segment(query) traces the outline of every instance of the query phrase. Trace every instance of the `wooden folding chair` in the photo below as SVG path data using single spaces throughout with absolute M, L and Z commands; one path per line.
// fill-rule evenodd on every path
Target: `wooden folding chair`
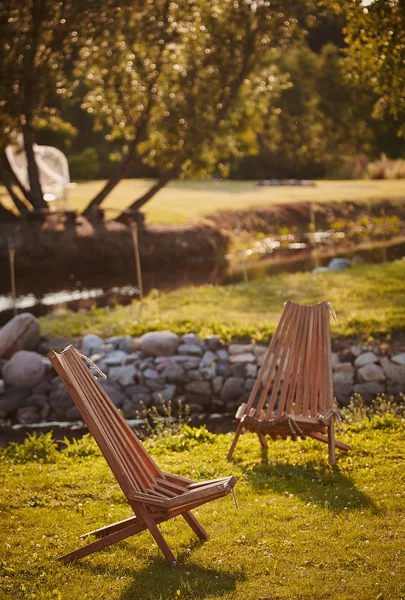
M 267 448 L 266 434 L 275 440 L 279 436 L 285 440 L 288 435 L 293 439 L 310 437 L 328 444 L 330 464 L 336 464 L 335 447 L 345 450 L 351 449 L 350 445 L 335 441 L 334 426 L 338 413 L 333 403 L 333 388 L 329 318 L 329 311 L 336 318 L 328 302 L 322 302 L 309 306 L 301 306 L 295 303 L 287 302 L 275 333 L 269 347 L 248 401 L 240 406 L 236 414 L 239 424 L 227 458 L 231 459 L 241 432 L 248 431 L 257 433 L 262 447 Z
M 95 535 L 98 540 L 65 555 L 59 558 L 67 564 L 148 528 L 170 565 L 175 564 L 175 558 L 158 528 L 158 524 L 178 515 L 182 515 L 190 527 L 201 540 L 207 540 L 207 534 L 190 511 L 203 504 L 226 495 L 233 490 L 236 480 L 233 476 L 226 477 L 200 483 L 161 471 L 149 455 L 84 362 L 81 355 L 71 345 L 60 354 L 51 351 L 48 356 L 95 439 L 136 516 L 91 532 L 82 536 Z

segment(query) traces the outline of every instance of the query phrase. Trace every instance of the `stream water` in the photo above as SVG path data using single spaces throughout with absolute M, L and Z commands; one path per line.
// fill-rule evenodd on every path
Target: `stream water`
M 245 280 L 252 280 L 283 272 L 309 271 L 318 266 L 326 266 L 333 257 L 338 256 L 370 263 L 378 263 L 399 259 L 405 256 L 405 238 L 388 242 L 336 249 L 332 246 L 324 246 L 314 249 L 304 243 L 290 243 L 286 248 L 280 248 L 273 244 L 259 254 L 251 250 L 243 253 L 199 260 L 161 269 L 143 271 L 143 283 L 144 295 L 154 289 L 166 291 L 190 285 L 213 284 L 227 284 Z M 130 265 L 126 274 L 109 272 L 90 274 L 73 273 L 68 270 L 41 277 L 17 273 L 16 280 L 17 299 L 16 306 L 18 311 L 28 311 L 38 316 L 54 313 L 120 304 L 129 304 L 133 298 L 139 297 L 139 290 L 137 285 L 135 265 Z M 10 276 L 6 272 L 0 280 L 0 325 L 5 323 L 13 314 L 13 302 L 10 290 Z

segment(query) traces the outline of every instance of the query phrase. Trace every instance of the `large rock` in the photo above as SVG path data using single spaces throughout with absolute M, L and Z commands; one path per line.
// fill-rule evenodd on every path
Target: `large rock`
M 203 348 L 198 344 L 193 344 L 189 343 L 187 344 L 181 344 L 178 348 L 178 352 L 183 355 L 200 356 L 201 356 L 203 352 Z
M 369 363 L 359 369 L 358 369 L 357 373 L 360 380 L 364 382 L 379 381 L 384 381 L 386 378 L 385 374 L 382 368 L 378 365 L 373 363 Z
M 221 400 L 227 403 L 233 402 L 238 400 L 242 395 L 246 393 L 244 385 L 244 379 L 237 377 L 229 377 L 225 382 L 222 389 L 221 394 Z
M 173 383 L 179 383 L 184 382 L 185 378 L 185 371 L 181 365 L 181 364 L 173 362 L 172 364 L 167 365 L 164 369 L 162 373 L 162 378 L 166 381 Z
M 38 321 L 31 313 L 21 313 L 13 318 L 5 325 L 0 330 L 0 358 L 9 358 L 19 350 L 33 350 L 40 340 L 40 330 Z
M 21 387 L 32 388 L 35 386 L 44 378 L 46 369 L 42 359 L 43 357 L 37 353 L 24 350 L 20 350 L 13 355 L 13 356 L 3 368 L 3 378 L 7 385 L 14 387 Z
M 240 354 L 249 353 L 253 351 L 253 345 L 251 344 L 230 344 L 228 349 L 230 354 Z
M 40 420 L 40 409 L 35 406 L 25 406 L 17 410 L 16 417 L 17 422 L 21 424 L 29 424 L 38 423 Z
M 111 366 L 119 366 L 123 365 L 125 360 L 127 357 L 127 353 L 121 350 L 115 350 L 107 355 L 104 359 L 105 364 L 110 367 Z
M 392 358 L 392 361 L 401 366 L 405 367 L 405 353 L 401 353 L 396 355 L 395 354 Z
M 174 355 L 179 345 L 180 341 L 178 336 L 172 332 L 168 331 L 157 331 L 155 332 L 149 332 L 141 336 L 138 341 L 141 351 L 147 355 L 156 357 L 163 356 L 169 356 Z
M 231 354 L 229 357 L 229 361 L 232 363 L 254 363 L 256 359 L 255 355 L 250 352 L 246 352 L 248 353 Z
M 198 395 L 209 396 L 211 395 L 211 385 L 209 381 L 193 381 L 187 384 L 186 383 L 185 388 L 188 393 L 193 393 Z
M 132 364 L 129 365 L 112 367 L 109 371 L 109 378 L 124 387 L 128 386 L 134 383 L 134 379 L 136 372 L 135 366 Z
M 181 343 L 184 344 L 201 345 L 201 342 L 198 336 L 194 333 L 188 333 L 183 335 L 181 339 Z

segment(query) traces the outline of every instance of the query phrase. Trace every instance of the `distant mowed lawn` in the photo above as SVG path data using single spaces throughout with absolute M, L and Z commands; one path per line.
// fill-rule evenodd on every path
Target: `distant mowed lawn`
M 383 180 L 317 181 L 314 187 L 289 186 L 269 187 L 258 186 L 256 181 L 174 181 L 164 188 L 142 209 L 146 213 L 147 222 L 163 224 L 183 224 L 219 210 L 245 210 L 252 207 L 262 207 L 270 204 L 291 202 L 328 201 L 351 201 L 374 200 L 405 196 L 404 183 L 400 180 Z M 128 179 L 122 181 L 105 200 L 102 206 L 107 210 L 107 216 L 114 217 L 118 211 L 127 207 L 137 198 L 147 191 L 154 181 L 142 179 Z M 92 181 L 79 184 L 69 191 L 69 201 L 73 208 L 82 211 L 90 200 L 102 187 L 103 181 Z

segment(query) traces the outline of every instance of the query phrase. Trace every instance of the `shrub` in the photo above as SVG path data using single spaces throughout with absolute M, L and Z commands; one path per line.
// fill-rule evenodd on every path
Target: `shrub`
M 52 438 L 54 433 L 50 432 L 46 434 L 40 434 L 39 436 L 35 433 L 27 436 L 22 444 L 20 444 L 13 442 L 2 451 L 4 453 L 5 457 L 16 463 L 24 463 L 32 461 L 35 461 L 43 463 L 52 463 L 56 461 L 58 454 L 58 442 Z
M 95 148 L 85 148 L 82 152 L 68 156 L 69 167 L 72 180 L 91 180 L 96 178 L 100 172 L 100 162 L 98 153 Z
M 367 174 L 370 179 L 400 179 L 405 178 L 405 160 L 401 159 L 389 159 L 385 154 L 381 154 L 380 159 L 368 164 L 367 169 Z

